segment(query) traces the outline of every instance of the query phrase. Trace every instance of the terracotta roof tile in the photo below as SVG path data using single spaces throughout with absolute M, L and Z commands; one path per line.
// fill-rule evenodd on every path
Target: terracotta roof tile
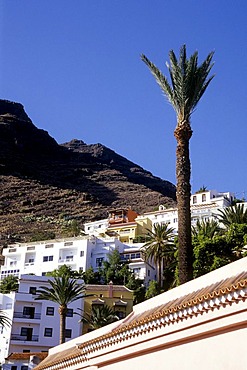
M 6 359 L 7 360 L 29 360 L 30 356 L 36 356 L 41 360 L 45 359 L 48 355 L 48 352 L 29 352 L 21 353 L 13 352 L 15 353 L 11 353 Z

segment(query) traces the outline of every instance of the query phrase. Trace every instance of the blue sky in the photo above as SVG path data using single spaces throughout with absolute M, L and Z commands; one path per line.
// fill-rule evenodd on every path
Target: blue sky
M 60 144 L 75 138 L 83 140 L 88 144 L 101 143 L 158 176 L 175 183 L 175 157 L 176 143 L 173 133 L 176 123 L 176 116 L 146 66 L 140 59 L 140 54 L 144 53 L 167 75 L 165 63 L 168 59 L 169 50 L 173 49 L 177 55 L 182 44 L 186 44 L 189 55 L 198 50 L 200 63 L 213 49 L 215 65 L 213 71 L 216 75 L 192 116 L 193 135 L 190 146 L 192 167 L 192 192 L 203 186 L 220 191 L 234 191 L 238 197 L 247 196 L 247 173 L 246 169 L 247 147 L 247 102 L 247 0 L 172 0 L 66 0 L 0 0 L 0 41 L 1 47 L 0 70 L 0 98 L 22 103 L 36 127 L 46 130 Z

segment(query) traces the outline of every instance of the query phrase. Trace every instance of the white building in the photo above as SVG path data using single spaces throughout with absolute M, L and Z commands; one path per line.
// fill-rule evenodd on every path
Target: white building
M 59 344 L 59 329 L 60 321 L 57 304 L 51 301 L 35 300 L 36 295 L 36 291 L 39 287 L 48 285 L 48 278 L 39 276 L 27 275 L 21 275 L 19 282 L 19 287 L 18 292 L 12 292 L 8 294 L 0 294 L 0 308 L 12 321 L 11 327 L 0 327 L 0 364 L 4 364 L 4 360 L 10 353 L 19 352 L 47 352 L 49 348 L 53 347 Z M 78 308 L 83 309 L 84 302 L 82 298 L 69 305 L 66 321 L 66 336 L 67 340 L 74 338 L 82 334 L 82 324 L 78 323 L 78 315 L 73 314 Z M 10 367 L 3 367 L 3 369 L 10 369 Z M 83 283 L 79 279 L 77 283 Z
M 228 192 L 220 193 L 215 190 L 209 190 L 191 195 L 191 215 L 192 225 L 196 224 L 197 220 L 204 220 L 204 221 L 217 218 L 217 214 L 219 214 L 219 210 L 221 210 L 231 205 L 231 204 L 235 197 L 233 193 Z M 177 208 L 172 208 L 166 209 L 164 206 L 160 205 L 158 211 L 145 213 L 144 215 L 151 219 L 152 224 L 159 223 L 167 223 L 170 227 L 174 228 L 174 232 L 177 233 L 178 229 L 178 215 Z
M 143 260 L 140 253 L 141 243 L 128 245 L 121 243 L 116 237 L 98 238 L 91 236 L 86 237 L 74 237 L 47 241 L 24 243 L 10 245 L 3 249 L 3 255 L 5 259 L 4 265 L 0 267 L 1 275 L 1 280 L 9 275 L 14 275 L 18 277 L 23 274 L 34 274 L 38 276 L 45 276 L 47 272 L 57 269 L 64 264 L 71 267 L 75 271 L 86 271 L 89 267 L 93 267 L 93 270 L 96 271 L 103 266 L 103 261 L 108 260 L 110 252 L 118 250 L 120 254 L 130 255 L 130 267 L 140 279 L 144 279 L 144 284 L 148 285 L 149 281 L 155 279 L 155 271 L 154 267 Z

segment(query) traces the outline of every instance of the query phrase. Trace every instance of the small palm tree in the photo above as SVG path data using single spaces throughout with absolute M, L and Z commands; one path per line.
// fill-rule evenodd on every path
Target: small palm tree
M 191 224 L 190 201 L 191 190 L 190 179 L 191 170 L 190 165 L 189 146 L 189 142 L 192 135 L 192 130 L 190 120 L 192 114 L 208 86 L 214 76 L 208 77 L 213 65 L 212 62 L 213 52 L 210 53 L 202 64 L 198 66 L 198 52 L 196 52 L 187 60 L 186 47 L 184 44 L 180 50 L 179 60 L 177 59 L 172 49 L 169 54 L 170 60 L 170 64 L 166 63 L 170 74 L 171 84 L 158 68 L 143 54 L 141 58 L 149 68 L 154 77 L 176 112 L 177 118 L 177 123 L 174 134 L 177 141 L 176 158 L 177 197 L 178 213 L 178 233 L 179 255 L 179 279 L 181 284 L 193 278 L 193 250 L 191 240 Z
M 222 230 L 219 225 L 219 223 L 215 220 L 197 220 L 196 226 L 193 226 L 192 229 L 192 233 L 193 237 L 198 237 L 199 235 L 205 238 L 205 237 L 211 239 L 216 235 L 220 233 Z
M 147 229 L 146 242 L 141 248 L 143 254 L 146 261 L 150 260 L 154 262 L 157 266 L 158 276 L 158 282 L 160 287 L 162 287 L 164 262 L 166 262 L 166 265 L 173 259 L 175 248 L 173 240 L 174 238 L 174 228 L 169 227 L 168 224 L 162 224 L 156 223 L 154 226 L 153 230 Z
M 247 208 L 245 211 L 244 208 L 244 204 L 234 204 L 236 205 L 232 206 L 226 208 L 222 210 L 217 210 L 219 211 L 218 220 L 227 228 L 228 228 L 233 224 L 247 224 Z
M 119 318 L 111 307 L 106 305 L 97 305 L 99 306 L 93 306 L 92 308 L 92 312 L 90 313 L 86 313 L 84 316 L 80 314 L 81 318 L 79 322 L 82 322 L 88 324 L 91 330 L 94 330 L 105 326 L 119 320 Z
M 4 327 L 11 326 L 11 321 L 10 319 L 4 311 L 0 310 L 0 325 L 2 325 Z
M 59 305 L 60 325 L 60 344 L 65 342 L 66 317 L 67 309 L 69 304 L 75 301 L 84 297 L 85 288 L 84 285 L 78 285 L 77 280 L 73 279 L 70 279 L 68 275 L 65 275 L 61 277 L 56 277 L 52 280 L 48 280 L 50 286 L 46 287 L 47 286 L 42 286 L 36 291 L 37 295 L 36 300 L 46 300 L 54 302 Z

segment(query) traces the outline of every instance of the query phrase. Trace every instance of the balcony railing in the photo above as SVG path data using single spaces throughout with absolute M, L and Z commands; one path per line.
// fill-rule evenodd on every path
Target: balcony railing
M 24 336 L 19 334 L 12 334 L 11 336 L 11 340 L 21 341 L 25 341 L 38 342 L 39 340 L 39 336 L 37 335 L 28 336 Z
M 63 259 L 59 259 L 58 263 L 59 262 L 60 263 L 64 263 L 73 262 L 73 256 L 69 257 Z
M 14 312 L 14 313 L 13 317 L 16 318 L 31 319 L 40 319 L 41 317 L 41 313 L 28 314 L 24 314 L 21 312 Z

